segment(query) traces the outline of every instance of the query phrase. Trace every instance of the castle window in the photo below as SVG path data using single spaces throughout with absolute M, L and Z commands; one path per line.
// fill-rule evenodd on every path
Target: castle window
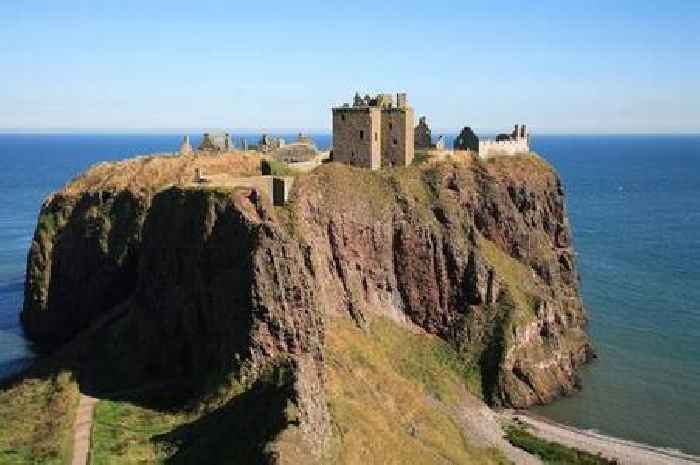
M 398 143 L 398 141 L 395 137 L 393 140 L 393 145 L 397 145 Z
M 374 140 L 377 141 L 378 139 L 378 134 L 376 131 L 374 134 Z
M 345 114 L 341 114 L 341 120 L 344 121 L 345 121 Z
M 360 130 L 360 139 L 363 139 L 364 137 L 364 131 L 362 130 Z
M 392 130 L 393 126 L 393 125 L 390 121 L 389 123 L 389 130 Z

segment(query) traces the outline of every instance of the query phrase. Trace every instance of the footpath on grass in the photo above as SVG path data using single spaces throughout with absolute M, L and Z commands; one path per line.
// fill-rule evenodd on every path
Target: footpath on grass
M 88 465 L 88 461 L 90 449 L 90 440 L 95 406 L 98 400 L 81 392 L 78 409 L 76 415 L 73 431 L 73 451 L 71 465 Z

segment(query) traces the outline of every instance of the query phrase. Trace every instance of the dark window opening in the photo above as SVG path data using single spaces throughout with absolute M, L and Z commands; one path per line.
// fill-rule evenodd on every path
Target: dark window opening
M 393 140 L 393 145 L 397 145 L 398 143 L 398 141 L 395 137 Z
M 376 131 L 374 135 L 374 140 L 377 141 L 378 139 L 378 134 Z
M 392 130 L 393 126 L 391 122 L 389 124 L 389 130 Z
M 364 131 L 362 130 L 360 130 L 360 139 L 363 139 L 364 135 Z
M 341 114 L 341 120 L 344 121 L 345 121 L 345 115 L 343 114 Z

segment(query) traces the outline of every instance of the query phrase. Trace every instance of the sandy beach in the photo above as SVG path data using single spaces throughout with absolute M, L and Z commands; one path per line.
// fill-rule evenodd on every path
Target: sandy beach
M 505 410 L 500 413 L 502 420 L 519 423 L 527 427 L 530 432 L 541 438 L 594 454 L 599 454 L 610 459 L 617 459 L 620 465 L 694 465 L 700 464 L 700 457 L 691 456 L 678 451 L 654 447 L 643 444 L 608 436 L 592 431 L 580 429 L 560 424 L 526 411 L 516 410 Z

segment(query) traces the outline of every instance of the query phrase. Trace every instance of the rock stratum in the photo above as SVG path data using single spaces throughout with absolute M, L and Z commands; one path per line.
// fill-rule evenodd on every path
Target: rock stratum
M 28 257 L 23 322 L 27 334 L 38 343 L 58 345 L 82 384 L 103 393 L 162 383 L 173 383 L 166 397 L 179 408 L 197 412 L 199 425 L 214 419 L 227 427 L 211 435 L 231 444 L 211 446 L 220 457 L 247 457 L 250 463 L 389 463 L 405 449 L 425 463 L 522 463 L 496 433 L 485 433 L 482 426 L 494 420 L 480 409 L 479 397 L 492 406 L 523 407 L 551 401 L 578 388 L 577 367 L 592 357 L 561 181 L 551 167 L 535 154 L 482 161 L 466 158 L 376 172 L 331 163 L 297 177 L 289 204 L 278 208 L 256 190 L 212 185 L 194 186 L 185 181 L 195 163 L 217 164 L 222 172 L 254 174 L 258 161 L 251 156 L 228 156 L 229 161 L 150 159 L 97 166 L 45 200 Z M 184 463 L 197 452 L 180 446 L 193 436 L 185 434 L 169 444 L 172 463 Z M 241 432 L 253 436 L 231 450 Z

